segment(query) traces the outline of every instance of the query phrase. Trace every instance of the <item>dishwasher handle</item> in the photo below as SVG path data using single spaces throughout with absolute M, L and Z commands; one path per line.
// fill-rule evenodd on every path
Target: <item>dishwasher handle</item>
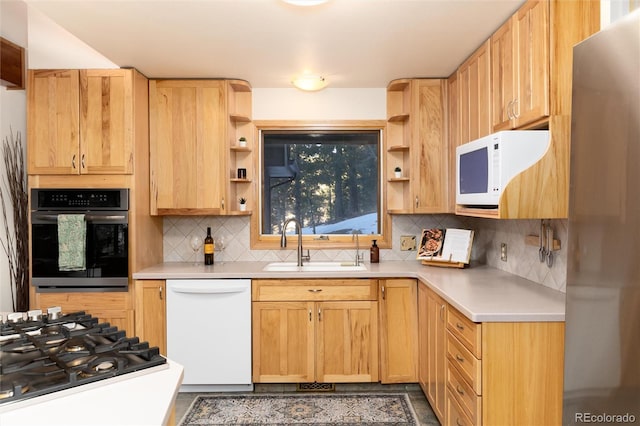
M 222 294 L 239 293 L 243 293 L 249 289 L 245 287 L 231 286 L 214 286 L 206 287 L 192 286 L 186 285 L 182 286 L 170 286 L 168 289 L 176 293 L 199 294 Z

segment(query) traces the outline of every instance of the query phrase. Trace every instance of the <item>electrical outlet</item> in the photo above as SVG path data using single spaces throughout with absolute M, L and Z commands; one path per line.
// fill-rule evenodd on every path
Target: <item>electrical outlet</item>
M 500 259 L 505 262 L 507 261 L 507 244 L 505 243 L 501 243 Z
M 405 235 L 400 237 L 400 247 L 401 251 L 412 251 L 416 249 L 416 236 L 407 236 Z

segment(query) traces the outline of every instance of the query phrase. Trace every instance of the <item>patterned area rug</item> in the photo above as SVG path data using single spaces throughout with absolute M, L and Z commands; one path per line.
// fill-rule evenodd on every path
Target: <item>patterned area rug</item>
M 406 393 L 372 394 L 358 393 L 337 393 L 333 394 L 260 394 L 197 396 L 189 409 L 180 422 L 180 426 L 201 425 L 221 425 L 226 424 L 259 425 L 420 425 Z

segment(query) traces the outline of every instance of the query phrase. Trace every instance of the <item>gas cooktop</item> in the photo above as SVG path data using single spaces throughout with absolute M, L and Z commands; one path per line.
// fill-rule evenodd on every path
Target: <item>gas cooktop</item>
M 136 337 L 128 338 L 125 333 L 107 323 L 99 323 L 98 319 L 84 312 L 62 314 L 59 308 L 50 308 L 46 314 L 40 310 L 8 314 L 6 320 L 0 319 L 0 408 L 9 403 L 36 397 L 165 364 L 167 359 L 160 355 L 158 347 L 150 347 L 147 342 L 141 342 Z

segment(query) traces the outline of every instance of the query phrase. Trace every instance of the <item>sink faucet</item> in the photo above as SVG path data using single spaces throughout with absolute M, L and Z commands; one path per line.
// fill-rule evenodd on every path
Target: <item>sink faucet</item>
M 283 249 L 287 246 L 286 235 L 286 229 L 290 222 L 294 222 L 298 233 L 297 250 L 297 266 L 303 266 L 303 260 L 310 260 L 310 255 L 303 256 L 302 239 L 302 228 L 300 222 L 294 218 L 290 218 L 285 220 L 282 226 L 281 238 L 280 245 Z
M 360 230 L 356 229 L 355 228 L 352 232 L 352 233 L 355 239 L 356 245 L 356 251 L 354 264 L 355 266 L 359 266 L 362 261 L 363 261 L 360 255 L 359 250 L 359 239 L 358 234 L 360 234 Z

